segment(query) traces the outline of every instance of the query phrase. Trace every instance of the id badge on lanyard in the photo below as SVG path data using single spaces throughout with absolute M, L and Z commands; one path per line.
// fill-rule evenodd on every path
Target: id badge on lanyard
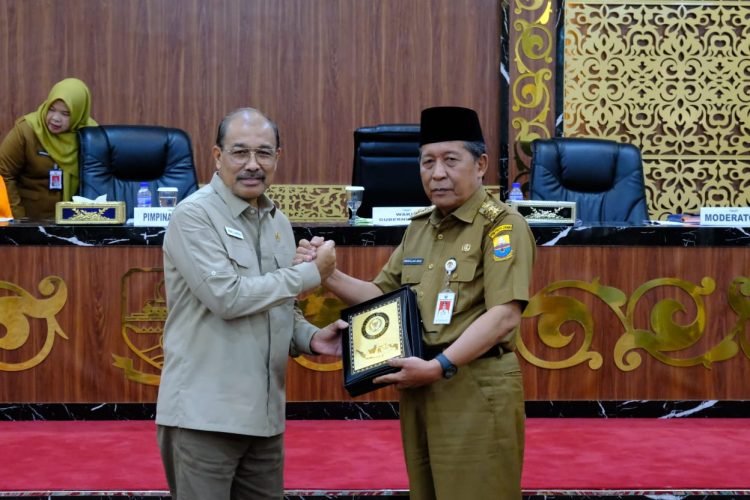
M 435 309 L 434 324 L 450 324 L 455 303 L 456 295 L 449 287 L 449 283 L 451 275 L 455 270 L 457 266 L 456 260 L 451 258 L 446 261 L 445 266 L 446 275 L 444 289 L 438 293 Z
M 59 191 L 63 189 L 63 172 L 55 162 L 52 169 L 49 172 L 49 191 Z

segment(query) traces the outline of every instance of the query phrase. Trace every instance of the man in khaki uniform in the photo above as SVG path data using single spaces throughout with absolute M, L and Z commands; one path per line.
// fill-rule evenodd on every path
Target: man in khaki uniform
M 341 344 L 339 330 L 347 325 L 341 319 L 321 329 L 306 321 L 296 305 L 297 294 L 316 287 L 335 269 L 335 249 L 332 242 L 321 248 L 315 263 L 292 264 L 296 246 L 291 223 L 264 192 L 273 180 L 281 152 L 278 128 L 269 118 L 253 108 L 242 108 L 229 113 L 220 123 L 213 152 L 216 171 L 211 182 L 178 204 L 172 215 L 163 244 L 165 283 L 168 312 L 164 336 L 164 359 L 156 411 L 157 434 L 168 483 L 173 500 L 277 500 L 283 498 L 283 435 L 285 427 L 285 381 L 288 356 L 302 353 L 340 355 Z
M 400 418 L 412 500 L 441 499 L 519 499 L 524 440 L 524 401 L 521 374 L 514 346 L 523 308 L 527 304 L 536 244 L 526 222 L 515 210 L 491 197 L 481 185 L 489 162 L 477 113 L 465 108 L 443 107 L 425 109 L 421 115 L 420 168 L 423 186 L 434 206 L 414 216 L 401 243 L 373 282 L 362 281 L 336 270 L 323 284 L 349 304 L 355 304 L 408 285 L 416 292 L 423 328 L 426 360 L 414 357 L 394 359 L 389 362 L 401 371 L 374 379 L 375 383 L 393 383 L 401 390 Z M 297 259 L 314 259 L 322 238 L 315 238 L 310 242 L 301 242 Z

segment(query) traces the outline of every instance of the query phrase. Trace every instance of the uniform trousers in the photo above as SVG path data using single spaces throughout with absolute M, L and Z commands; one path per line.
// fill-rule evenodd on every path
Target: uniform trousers
M 278 500 L 283 498 L 283 434 L 270 437 L 260 437 L 226 433 L 203 431 L 159 425 L 157 429 L 157 437 L 170 490 L 174 500 Z
M 402 437 L 409 480 L 410 500 L 453 500 L 465 498 L 475 500 L 509 500 L 522 498 L 520 485 L 523 459 L 525 418 L 522 378 L 516 353 L 510 352 L 499 357 L 481 358 L 461 367 L 453 378 L 439 381 L 423 387 L 401 391 L 400 410 Z

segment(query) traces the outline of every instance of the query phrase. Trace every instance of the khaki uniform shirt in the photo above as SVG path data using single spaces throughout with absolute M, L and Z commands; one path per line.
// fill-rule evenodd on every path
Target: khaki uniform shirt
M 211 183 L 179 203 L 172 215 L 164 240 L 164 267 L 168 312 L 164 336 L 164 363 L 158 397 L 156 423 L 162 425 L 266 437 L 283 433 L 285 418 L 285 380 L 288 355 L 300 352 L 311 353 L 310 340 L 318 328 L 305 321 L 295 302 L 297 294 L 320 284 L 320 276 L 313 262 L 292 266 L 296 245 L 290 222 L 265 195 L 259 199 L 260 211 L 232 194 L 216 174 Z
M 454 342 L 468 326 L 491 307 L 516 300 L 528 302 L 532 267 L 535 254 L 535 240 L 524 218 L 508 206 L 495 200 L 481 187 L 463 205 L 444 218 L 437 209 L 419 213 L 413 217 L 400 244 L 393 253 L 385 266 L 373 282 L 385 293 L 406 285 L 411 286 L 416 294 L 422 322 L 424 342 L 428 345 L 442 345 Z M 433 324 L 438 293 L 447 288 L 456 294 L 452 318 L 449 325 Z M 445 262 L 455 258 L 457 266 L 446 282 Z M 515 333 L 501 342 L 504 348 L 511 350 L 515 343 Z
M 0 174 L 5 180 L 12 211 L 15 218 L 28 217 L 34 219 L 53 219 L 55 214 L 55 205 L 58 201 L 62 201 L 62 190 L 50 191 L 49 186 L 49 172 L 55 164 L 54 160 L 47 154 L 30 125 L 23 119 L 17 123 L 0 144 Z

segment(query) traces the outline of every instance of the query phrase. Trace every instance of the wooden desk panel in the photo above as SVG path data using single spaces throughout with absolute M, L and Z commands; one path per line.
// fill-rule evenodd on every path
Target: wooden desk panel
M 680 400 L 689 399 L 750 400 L 750 343 L 748 339 L 750 254 L 745 246 L 714 242 L 713 236 L 700 234 L 689 242 L 704 239 L 708 243 L 670 246 L 575 245 L 539 246 L 532 298 L 524 320 L 521 350 L 527 400 Z M 156 397 L 161 354 L 159 339 L 165 315 L 159 241 L 140 246 L 81 246 L 66 243 L 53 246 L 11 244 L 10 236 L 0 247 L 0 402 L 154 402 Z M 344 391 L 336 361 L 312 356 L 289 361 L 288 401 L 341 401 L 350 399 Z M 336 250 L 342 269 L 370 280 L 388 259 L 393 247 L 349 244 Z M 335 318 L 341 303 L 319 290 L 301 297 L 308 319 L 323 326 Z M 392 401 L 399 397 L 394 389 L 384 389 L 355 399 L 362 401 Z M 588 335 L 581 324 L 590 324 Z

